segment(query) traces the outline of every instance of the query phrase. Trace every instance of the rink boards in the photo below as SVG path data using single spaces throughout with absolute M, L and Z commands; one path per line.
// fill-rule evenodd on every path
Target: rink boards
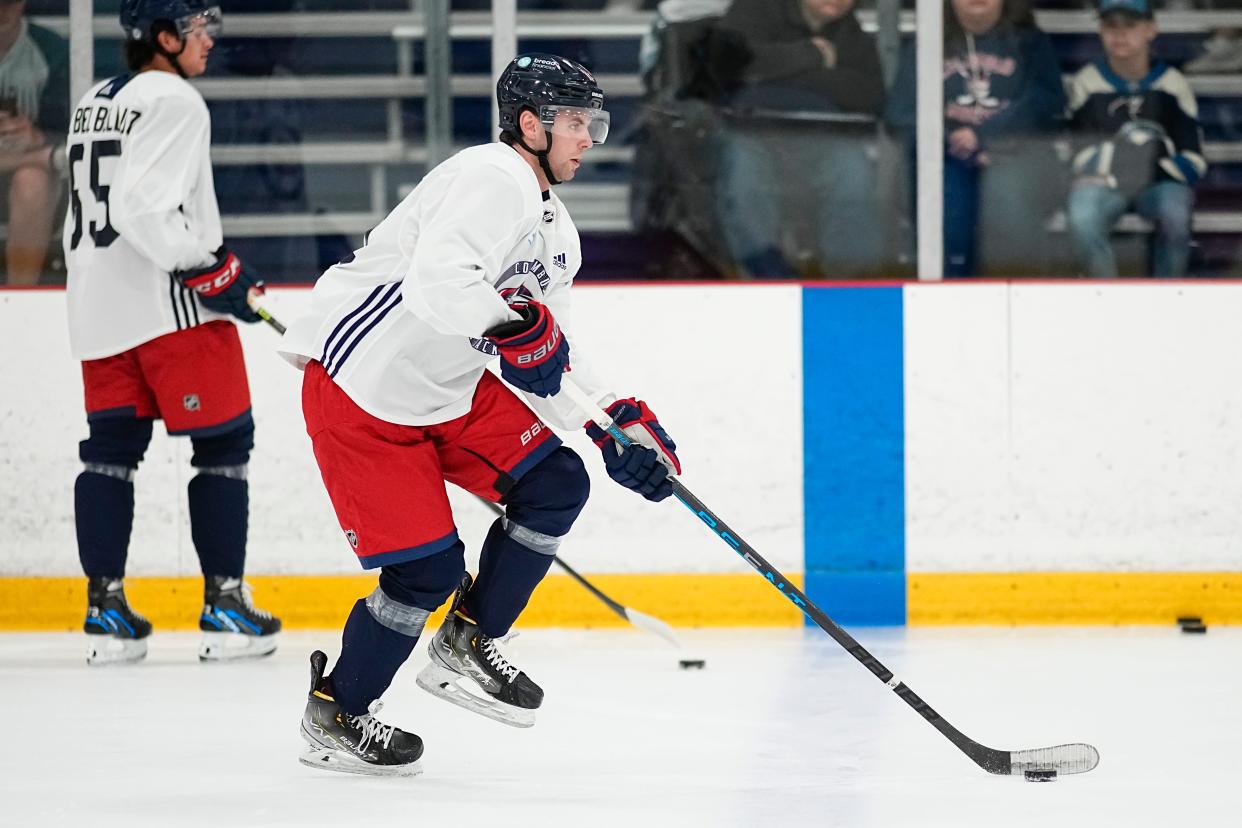
M 1213 622 L 1242 622 L 1242 376 L 1242 285 L 1217 283 L 971 284 L 897 286 L 699 285 L 584 286 L 577 291 L 572 327 L 581 348 L 621 392 L 648 399 L 678 443 L 686 485 L 842 623 L 1160 623 L 1191 613 Z M 61 291 L 0 291 L 0 324 L 7 356 L 0 368 L 0 629 L 76 627 L 84 602 L 71 518 L 77 442 L 86 434 L 78 366 L 69 357 Z M 262 602 L 295 626 L 335 626 L 375 580 L 359 572 L 323 492 L 297 408 L 300 375 L 274 355 L 275 334 L 261 325 L 243 330 L 258 430 L 251 466 L 251 536 L 248 568 Z M 608 481 L 589 442 L 576 433 L 566 441 L 586 457 L 593 476 L 593 499 L 561 551 L 566 560 L 624 603 L 682 625 L 784 625 L 799 623 L 798 612 L 675 501 L 652 506 Z M 128 584 L 134 601 L 164 628 L 193 625 L 201 592 L 184 503 L 190 445 L 157 434 L 140 472 Z M 528 625 L 605 625 L 620 622 L 566 576 L 552 576 L 540 589 L 522 622 Z M 459 531 L 473 550 L 493 519 L 485 508 L 454 492 Z M 306 290 L 273 290 L 268 305 L 285 321 L 297 317 Z

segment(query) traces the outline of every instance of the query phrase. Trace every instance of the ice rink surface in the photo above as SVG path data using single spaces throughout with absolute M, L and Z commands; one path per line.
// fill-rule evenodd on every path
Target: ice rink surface
M 413 678 L 427 657 L 422 643 L 386 695 L 381 720 L 421 734 L 426 744 L 421 777 L 380 779 L 322 772 L 300 765 L 298 726 L 308 684 L 308 653 L 319 646 L 335 657 L 337 633 L 287 633 L 273 658 L 244 664 L 202 665 L 196 659 L 197 634 L 156 632 L 146 662 L 133 667 L 87 668 L 81 634 L 0 634 L 0 686 L 4 688 L 6 744 L 0 754 L 3 826 L 477 826 L 883 826 L 1127 828 L 1242 824 L 1236 762 L 1242 740 L 1242 629 L 1213 628 L 1205 635 L 1187 635 L 1170 628 L 961 628 L 859 629 L 855 637 L 948 720 L 978 742 L 1008 750 L 1084 741 L 1099 747 L 1102 763 L 1090 773 L 1041 784 L 985 774 L 819 630 L 684 631 L 681 651 L 639 631 L 525 631 L 505 649 L 548 693 L 536 726 L 528 730 L 511 729 L 452 706 L 417 689 Z M 704 671 L 678 669 L 678 658 L 704 658 Z

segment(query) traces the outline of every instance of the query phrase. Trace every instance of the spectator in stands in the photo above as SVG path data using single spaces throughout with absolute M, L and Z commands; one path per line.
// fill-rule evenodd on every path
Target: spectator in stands
M 1026 0 L 947 0 L 944 15 L 944 245 L 946 277 L 978 275 L 979 247 L 979 239 L 986 237 L 1007 256 L 1003 275 L 1013 275 L 1029 264 L 1019 252 L 1023 243 L 1037 240 L 1045 217 L 1042 202 L 1047 201 L 1049 211 L 1061 195 L 1047 184 L 1046 167 L 1051 158 L 1051 143 L 1046 137 L 1064 110 L 1065 98 L 1057 59 L 1049 37 L 1037 27 Z M 892 91 L 888 113 L 889 123 L 913 136 L 916 104 L 915 54 L 912 42 L 903 54 Z
M 1219 74 L 1242 72 L 1242 27 L 1235 26 L 1219 26 L 1213 29 L 1211 36 L 1203 43 L 1204 51 L 1202 55 L 1184 64 L 1183 69 L 1187 74 Z M 1193 7 L 1207 11 L 1236 12 L 1242 9 L 1241 0 L 1194 0 Z M 1168 2 L 1162 10 L 1172 10 L 1186 4 L 1186 0 L 1181 0 L 1177 3 Z
M 1112 227 L 1128 207 L 1155 223 L 1152 270 L 1155 276 L 1179 277 L 1187 273 L 1194 186 L 1206 170 L 1195 98 L 1183 74 L 1150 56 L 1157 30 L 1149 0 L 1099 0 L 1099 32 L 1105 55 L 1076 73 L 1070 83 L 1070 125 L 1086 145 L 1074 157 L 1075 180 L 1069 197 L 1068 211 L 1071 234 L 1084 271 L 1091 277 L 1117 277 L 1117 264 L 1109 239 Z
M 857 276 L 876 269 L 880 253 L 873 166 L 866 153 L 867 137 L 874 134 L 874 120 L 884 109 L 883 78 L 874 39 L 863 32 L 854 13 L 854 0 L 734 0 L 721 22 L 721 28 L 739 34 L 752 54 L 743 87 L 729 100 L 737 116 L 720 138 L 720 219 L 734 259 L 751 277 L 782 278 L 796 275 L 781 249 L 783 229 L 800 210 L 782 209 L 782 196 L 810 196 L 819 265 L 831 276 Z M 821 117 L 799 126 L 796 118 Z M 761 113 L 767 116 L 767 129 L 762 124 Z
M 6 272 L 8 284 L 28 285 L 37 283 L 42 273 L 51 238 L 53 215 L 60 196 L 59 176 L 52 167 L 53 146 L 62 143 L 69 117 L 68 44 L 54 33 L 30 23 L 25 17 L 26 0 L 0 0 L 0 183 L 8 197 L 0 200 L 0 211 L 7 210 Z

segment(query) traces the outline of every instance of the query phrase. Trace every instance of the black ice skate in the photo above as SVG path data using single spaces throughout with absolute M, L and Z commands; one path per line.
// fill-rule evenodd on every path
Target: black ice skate
M 430 661 L 417 676 L 416 683 L 423 689 L 454 704 L 505 724 L 517 727 L 531 727 L 535 721 L 535 710 L 541 705 L 544 693 L 526 674 L 508 662 L 498 649 L 498 641 L 484 636 L 475 622 L 465 613 L 462 603 L 472 581 L 467 574 L 455 597 L 450 612 L 429 644 Z
M 147 655 L 147 640 L 152 628 L 148 620 L 134 612 L 127 603 L 121 579 L 101 577 L 88 578 L 88 609 L 83 628 L 88 637 L 87 663 L 96 666 L 135 662 Z
M 219 576 L 206 576 L 204 606 L 200 620 L 203 637 L 199 653 L 200 661 L 224 661 L 265 656 L 273 652 L 277 645 L 277 634 L 281 628 L 280 620 L 253 605 L 249 586 L 239 578 Z
M 383 705 L 377 700 L 371 704 L 369 713 L 358 716 L 346 715 L 335 701 L 331 680 L 322 676 L 328 659 L 322 651 L 314 651 L 311 656 L 311 686 L 301 726 L 301 734 L 308 746 L 298 761 L 311 767 L 342 772 L 382 776 L 413 776 L 422 772 L 418 761 L 423 751 L 423 742 L 419 736 L 380 723 L 374 716 Z

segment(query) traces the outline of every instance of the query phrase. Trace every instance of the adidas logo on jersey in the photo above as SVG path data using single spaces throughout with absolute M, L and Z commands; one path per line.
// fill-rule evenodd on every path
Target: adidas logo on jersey
M 567 269 L 566 253 L 560 253 L 555 255 L 553 261 L 556 266 L 562 269 Z

